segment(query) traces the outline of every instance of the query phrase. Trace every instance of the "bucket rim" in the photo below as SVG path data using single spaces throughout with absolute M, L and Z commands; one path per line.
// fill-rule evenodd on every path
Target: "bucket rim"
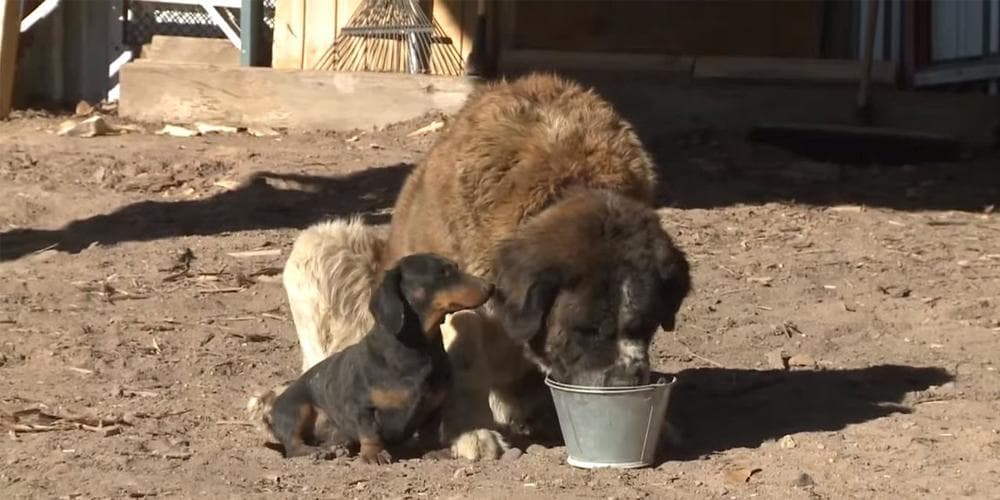
M 656 381 L 648 384 L 632 386 L 602 387 L 600 386 L 588 386 L 569 384 L 558 382 L 552 379 L 550 375 L 546 375 L 545 380 L 546 385 L 553 389 L 565 392 L 595 394 L 613 394 L 642 392 L 664 388 L 669 388 L 678 382 L 676 375 L 653 371 L 650 376 Z

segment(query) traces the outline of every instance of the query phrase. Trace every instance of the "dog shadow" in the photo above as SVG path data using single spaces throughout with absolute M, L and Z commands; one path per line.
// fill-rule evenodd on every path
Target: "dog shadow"
M 126 205 L 106 214 L 100 214 L 73 221 L 59 229 L 16 229 L 0 233 L 0 262 L 14 260 L 43 249 L 50 249 L 75 254 L 94 244 L 109 245 L 133 241 L 149 241 L 180 236 L 215 235 L 229 232 L 283 228 L 303 228 L 322 219 L 357 214 L 370 224 L 383 224 L 389 221 L 389 210 L 395 202 L 396 196 L 413 165 L 402 163 L 393 165 L 368 169 L 346 175 L 332 177 L 266 172 L 257 172 L 239 187 L 203 199 L 172 201 L 142 201 Z
M 659 462 L 671 460 L 695 460 L 708 455 L 735 448 L 755 448 L 767 441 L 800 432 L 838 431 L 851 424 L 862 423 L 898 413 L 910 413 L 914 410 L 903 403 L 907 394 L 952 381 L 954 377 L 942 368 L 895 365 L 879 365 L 861 369 L 808 371 L 757 370 L 704 368 L 684 370 L 676 374 L 678 382 L 671 395 L 666 420 L 680 439 L 659 454 Z

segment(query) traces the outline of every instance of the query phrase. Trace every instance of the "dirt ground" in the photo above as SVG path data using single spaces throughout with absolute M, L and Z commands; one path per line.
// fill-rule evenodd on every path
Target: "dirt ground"
M 466 498 L 1000 498 L 1000 221 L 988 206 L 1000 199 L 1000 160 L 986 153 L 955 164 L 853 167 L 818 163 L 707 130 L 647 137 L 663 168 L 663 219 L 693 263 L 696 290 L 685 305 L 676 334 L 661 333 L 654 347 L 656 367 L 677 373 L 681 383 L 671 400 L 670 419 L 682 429 L 686 441 L 652 469 L 580 471 L 564 464 L 565 449 L 532 447 L 518 460 L 487 462 L 408 460 L 380 468 L 349 461 L 284 460 L 244 421 L 243 407 L 252 391 L 292 378 L 301 363 L 279 272 L 298 230 L 322 218 L 364 212 L 374 223 L 385 223 L 403 177 L 429 146 L 435 135 L 407 136 L 433 117 L 365 133 L 305 133 L 263 138 L 239 135 L 180 138 L 141 133 L 85 139 L 53 135 L 62 117 L 23 116 L 0 123 L 0 415 L 6 432 L 0 438 L 0 490 L 5 498 L 237 497 Z

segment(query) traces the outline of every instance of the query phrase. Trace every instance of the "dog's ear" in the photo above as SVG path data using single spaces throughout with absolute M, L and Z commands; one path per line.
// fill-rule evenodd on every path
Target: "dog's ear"
M 375 291 L 370 302 L 370 310 L 376 321 L 376 325 L 382 328 L 391 335 L 396 335 L 402 330 L 405 317 L 405 306 L 401 288 L 402 270 L 397 266 L 385 272 L 383 279 L 379 286 Z
M 662 297 L 664 301 L 662 309 L 661 326 L 665 331 L 674 331 L 676 327 L 676 315 L 685 299 L 691 290 L 690 266 L 683 251 L 675 247 L 668 239 L 662 248 L 657 249 L 656 253 L 658 272 L 661 282 Z
M 540 332 L 563 283 L 563 274 L 560 268 L 524 240 L 508 240 L 501 245 L 495 265 L 497 280 L 495 296 L 497 300 L 499 319 L 507 335 L 516 341 L 527 342 Z

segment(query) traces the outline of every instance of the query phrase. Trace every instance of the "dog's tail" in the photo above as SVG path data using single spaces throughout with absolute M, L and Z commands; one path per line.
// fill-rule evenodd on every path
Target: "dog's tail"
M 374 321 L 369 312 L 368 307 L 386 240 L 386 230 L 382 227 L 365 225 L 358 217 L 317 223 L 302 232 L 295 242 L 283 272 L 283 280 L 303 357 L 303 372 L 329 355 L 357 342 L 373 325 Z

